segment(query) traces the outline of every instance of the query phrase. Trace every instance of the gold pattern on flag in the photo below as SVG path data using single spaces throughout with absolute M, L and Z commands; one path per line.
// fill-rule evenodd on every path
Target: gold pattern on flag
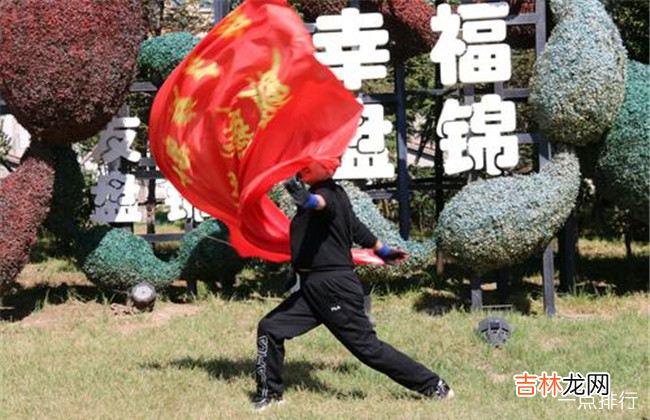
M 174 86 L 174 92 L 173 111 L 172 120 L 175 124 L 180 125 L 185 125 L 192 121 L 197 115 L 193 110 L 193 109 L 196 104 L 196 100 L 191 97 L 180 97 L 178 86 Z
M 259 81 L 255 81 L 253 78 L 249 78 L 249 87 L 245 90 L 239 92 L 238 97 L 245 98 L 252 98 L 255 102 L 260 112 L 260 121 L 259 126 L 264 128 L 275 115 L 281 107 L 291 99 L 290 95 L 290 87 L 281 83 L 278 76 L 281 63 L 281 58 L 278 49 L 273 49 L 273 61 L 271 69 L 260 75 Z
M 166 151 L 173 163 L 172 168 L 179 178 L 184 187 L 191 182 L 187 173 L 187 172 L 191 167 L 190 152 L 187 145 L 179 145 L 177 141 L 169 135 L 166 139 Z
M 227 112 L 229 121 L 227 126 L 224 129 L 224 135 L 228 141 L 222 146 L 222 155 L 227 158 L 232 158 L 236 155 L 239 160 L 243 158 L 253 138 L 254 134 L 249 126 L 244 119 L 240 109 L 231 110 L 227 109 L 218 109 L 219 112 Z
M 237 37 L 241 35 L 251 23 L 251 21 L 245 13 L 240 10 L 236 10 L 228 15 L 216 29 L 215 34 L 224 38 L 233 37 Z
M 185 71 L 185 73 L 193 77 L 197 83 L 204 77 L 215 77 L 220 74 L 220 70 L 218 65 L 214 62 L 209 62 L 197 56 L 192 58 L 188 61 L 188 65 Z
M 232 189 L 231 194 L 232 197 L 237 200 L 239 197 L 239 189 L 238 180 L 236 175 L 233 171 L 229 171 L 227 175 L 229 179 L 230 183 Z M 235 205 L 238 206 L 238 202 L 235 202 Z

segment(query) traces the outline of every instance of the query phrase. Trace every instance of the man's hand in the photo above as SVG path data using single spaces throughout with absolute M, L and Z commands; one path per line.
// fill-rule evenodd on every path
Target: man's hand
M 291 197 L 294 202 L 299 206 L 303 208 L 316 208 L 318 205 L 318 201 L 315 195 L 311 194 L 304 184 L 300 180 L 295 177 L 292 177 L 285 181 L 284 181 L 283 185 Z
M 392 249 L 385 245 L 383 245 L 379 250 L 375 250 L 375 254 L 379 256 L 384 262 L 391 265 L 400 263 L 406 260 L 410 255 L 403 250 L 399 249 Z

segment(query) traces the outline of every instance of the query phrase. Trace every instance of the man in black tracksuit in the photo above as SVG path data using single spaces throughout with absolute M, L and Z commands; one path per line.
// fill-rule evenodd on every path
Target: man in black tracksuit
M 256 364 L 257 394 L 255 405 L 259 410 L 265 408 L 272 402 L 282 400 L 283 387 L 282 374 L 284 354 L 284 340 L 298 337 L 323 323 L 341 343 L 364 364 L 385 374 L 407 388 L 432 397 L 450 398 L 454 393 L 438 375 L 377 338 L 375 331 L 364 310 L 364 294 L 362 286 L 353 271 L 354 266 L 351 253 L 352 244 L 356 243 L 365 248 L 373 248 L 377 255 L 389 263 L 399 262 L 407 257 L 406 253 L 384 246 L 356 216 L 345 191 L 330 178 L 332 172 L 317 163 L 300 172 L 304 181 L 312 185 L 309 191 L 299 180 L 285 181 L 285 186 L 298 206 L 298 210 L 291 222 L 290 232 L 292 265 L 297 277 L 297 290 L 260 321 L 257 335 L 258 353 Z

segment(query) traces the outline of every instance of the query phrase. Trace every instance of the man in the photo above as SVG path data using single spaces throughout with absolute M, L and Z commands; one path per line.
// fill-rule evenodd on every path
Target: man
M 340 162 L 340 158 L 320 163 L 314 163 L 299 172 L 297 177 L 285 182 L 285 187 L 299 208 L 290 225 L 291 261 L 297 280 L 294 292 L 259 322 L 257 338 L 258 350 L 256 371 L 257 389 L 255 409 L 263 409 L 273 402 L 281 402 L 283 391 L 282 373 L 284 356 L 284 340 L 298 337 L 323 323 L 341 343 L 364 364 L 385 374 L 403 386 L 427 396 L 443 399 L 453 397 L 453 391 L 438 375 L 377 338 L 372 325 L 364 311 L 362 285 L 353 271 L 354 266 L 351 253 L 352 244 L 356 243 L 365 248 L 370 248 L 388 264 L 399 263 L 408 257 L 404 251 L 390 248 L 381 243 L 356 216 L 345 191 L 331 179 Z M 300 180 L 312 186 L 309 191 Z

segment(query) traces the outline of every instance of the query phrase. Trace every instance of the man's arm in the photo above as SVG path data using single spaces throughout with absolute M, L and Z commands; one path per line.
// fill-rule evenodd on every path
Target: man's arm
M 368 248 L 375 249 L 377 243 L 381 243 L 376 236 L 372 233 L 368 227 L 359 220 L 351 207 L 350 208 L 350 212 L 352 212 L 352 238 L 354 243 L 358 244 L 364 248 Z
M 386 264 L 396 264 L 405 260 L 408 258 L 408 254 L 404 250 L 390 248 L 385 244 L 382 243 L 356 216 L 352 210 L 353 214 L 353 241 L 365 248 L 371 248 Z
M 294 177 L 293 177 L 283 183 L 284 186 L 296 204 L 301 208 L 321 210 L 325 208 L 327 204 L 325 199 L 321 194 L 311 194 L 303 183 Z

